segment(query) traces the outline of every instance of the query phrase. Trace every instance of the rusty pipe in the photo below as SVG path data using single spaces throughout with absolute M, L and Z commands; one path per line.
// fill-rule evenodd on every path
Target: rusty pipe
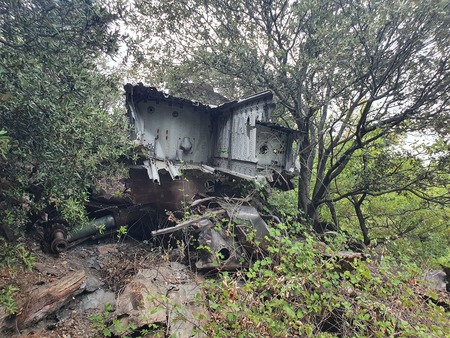
M 66 251 L 68 246 L 68 240 L 67 242 L 65 231 L 59 228 L 56 228 L 53 232 L 51 238 L 52 236 L 51 248 L 52 252 L 56 253 L 60 253 Z
M 88 237 L 107 230 L 117 227 L 115 219 L 112 215 L 107 215 L 102 217 L 94 219 L 89 223 L 85 225 L 76 227 L 69 231 L 68 237 L 68 241 L 72 242 L 73 241 L 80 239 L 84 237 Z
M 139 207 L 134 206 L 121 210 L 116 210 L 112 213 L 92 220 L 87 224 L 81 225 L 66 232 L 62 224 L 54 227 L 51 231 L 49 231 L 50 236 L 47 237 L 51 247 L 52 252 L 57 253 L 63 252 L 75 245 L 81 240 L 92 238 L 96 238 L 112 231 L 117 228 L 130 222 L 135 221 L 141 218 L 146 210 Z

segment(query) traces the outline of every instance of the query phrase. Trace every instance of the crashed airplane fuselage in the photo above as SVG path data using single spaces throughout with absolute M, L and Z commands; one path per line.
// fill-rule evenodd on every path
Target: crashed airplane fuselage
M 168 95 L 152 87 L 125 85 L 127 107 L 130 119 L 135 127 L 134 138 L 139 145 L 145 148 L 148 157 L 141 166 L 134 166 L 130 172 L 132 195 L 136 203 L 152 203 L 163 209 L 174 210 L 179 208 L 180 201 L 197 193 L 212 193 L 222 190 L 224 177 L 268 182 L 285 190 L 293 188 L 290 181 L 294 160 L 292 145 L 295 131 L 271 123 L 271 114 L 275 107 L 272 93 L 267 91 L 236 101 L 228 102 L 215 107 Z
M 152 237 L 160 236 L 187 229 L 199 247 L 209 247 L 211 250 L 198 250 L 197 269 L 208 269 L 218 267 L 228 269 L 238 268 L 258 250 L 265 250 L 265 238 L 269 233 L 268 223 L 279 222 L 275 216 L 259 214 L 250 197 L 240 198 L 243 181 L 265 182 L 285 190 L 291 189 L 292 168 L 294 164 L 292 146 L 296 131 L 282 127 L 271 122 L 271 114 L 275 107 L 272 93 L 267 91 L 239 100 L 213 107 L 168 95 L 152 87 L 125 85 L 127 111 L 134 128 L 133 138 L 143 153 L 136 165 L 131 166 L 128 182 L 132 198 L 115 203 L 105 196 L 93 197 L 86 207 L 93 222 L 86 226 L 68 230 L 64 221 L 54 220 L 47 222 L 45 234 L 51 251 L 59 253 L 88 239 L 96 239 L 105 234 L 97 230 L 101 227 L 110 234 L 122 226 L 139 223 L 152 231 Z M 154 223 L 148 220 L 161 214 L 168 222 Z M 248 237 L 249 234 L 260 243 L 260 248 L 253 247 Z

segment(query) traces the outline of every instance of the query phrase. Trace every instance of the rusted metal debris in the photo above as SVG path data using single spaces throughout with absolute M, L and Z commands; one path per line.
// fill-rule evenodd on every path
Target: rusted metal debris
M 114 205 L 107 205 L 100 203 L 90 202 L 86 205 L 92 210 L 96 210 L 92 214 L 99 216 L 93 218 L 91 222 L 87 224 L 78 226 L 70 229 L 66 221 L 62 220 L 51 220 L 43 224 L 45 231 L 45 239 L 49 246 L 50 251 L 54 253 L 60 253 L 65 251 L 88 240 L 101 238 L 114 232 L 119 228 L 137 220 L 153 210 L 147 206 L 133 205 L 120 208 Z
M 65 222 L 47 222 L 47 237 L 51 251 L 59 253 L 88 239 L 93 239 L 111 232 L 152 212 L 179 214 L 189 205 L 193 216 L 180 222 L 174 226 L 161 229 L 152 228 L 152 237 L 188 229 L 201 247 L 209 248 L 200 253 L 197 268 L 211 268 L 217 266 L 235 268 L 247 260 L 244 256 L 253 250 L 265 250 L 265 237 L 269 232 L 267 222 L 250 203 L 251 198 L 242 198 L 242 183 L 268 184 L 286 190 L 294 188 L 291 181 L 294 175 L 295 152 L 292 146 L 296 131 L 272 123 L 271 116 L 275 107 L 272 92 L 266 91 L 215 107 L 168 95 L 151 87 L 127 84 L 125 88 L 127 109 L 131 124 L 135 127 L 133 138 L 141 154 L 137 164 L 130 166 L 128 184 L 131 205 L 122 206 L 91 201 L 87 206 L 94 218 L 90 224 L 69 230 Z M 254 248 L 249 238 L 251 234 L 260 244 L 260 248 Z M 223 228 L 221 218 L 225 218 L 230 226 Z
M 209 219 L 222 214 L 226 214 L 226 210 L 220 209 L 221 210 L 216 210 L 195 218 L 190 219 L 178 224 L 175 226 L 162 229 L 158 230 L 152 231 L 152 235 L 155 236 L 171 233 L 184 229 L 191 226 L 199 230 L 214 226 Z
M 253 252 L 267 249 L 266 237 L 269 233 L 269 228 L 267 224 L 254 207 L 248 204 L 247 199 L 240 199 L 211 197 L 198 200 L 192 203 L 190 213 L 195 212 L 195 208 L 201 205 L 205 207 L 200 215 L 193 215 L 190 219 L 182 221 L 175 226 L 153 231 L 152 236 L 159 236 L 183 230 L 188 232 L 196 240 L 197 248 L 200 248 L 199 255 L 195 265 L 197 269 L 208 269 L 219 268 L 223 270 L 233 270 L 247 265 Z M 209 204 L 217 205 L 215 210 L 205 206 Z M 254 243 L 259 243 L 257 247 Z

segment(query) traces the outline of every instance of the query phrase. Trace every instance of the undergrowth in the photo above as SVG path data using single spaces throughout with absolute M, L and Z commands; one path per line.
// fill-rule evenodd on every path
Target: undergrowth
M 11 277 L 14 275 L 14 271 L 19 265 L 24 270 L 32 271 L 35 261 L 35 257 L 28 250 L 23 243 L 15 244 L 8 243 L 0 237 L 0 275 Z M 0 279 L 0 305 L 8 315 L 11 314 L 16 314 L 19 310 L 16 303 L 16 295 L 20 290 L 16 285 L 4 283 Z
M 206 304 L 211 314 L 211 319 L 205 329 L 210 337 L 415 337 L 441 337 L 450 336 L 449 313 L 435 304 L 419 290 L 420 286 L 413 277 L 419 273 L 415 264 L 404 262 L 400 263 L 387 257 L 376 259 L 357 259 L 352 256 L 344 260 L 340 254 L 332 255 L 339 245 L 319 246 L 316 237 L 306 235 L 301 238 L 294 235 L 302 231 L 301 226 L 297 224 L 288 226 L 282 224 L 272 229 L 267 255 L 259 259 L 249 268 L 233 273 L 221 272 L 218 279 L 209 279 L 205 285 Z

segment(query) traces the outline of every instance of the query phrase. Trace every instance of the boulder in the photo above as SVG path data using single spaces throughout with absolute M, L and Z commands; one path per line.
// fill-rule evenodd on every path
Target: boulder
M 430 288 L 440 291 L 446 291 L 447 289 L 447 274 L 442 270 L 433 270 L 431 271 L 427 271 L 423 276 L 422 274 L 422 278 Z
M 110 291 L 106 291 L 102 289 L 99 289 L 91 293 L 84 294 L 81 299 L 79 306 L 79 311 L 83 312 L 89 309 L 104 309 L 106 305 L 110 304 L 114 306 L 116 300 L 114 293 Z
M 190 275 L 187 267 L 176 262 L 166 263 L 166 265 L 140 271 L 125 288 L 123 293 L 118 298 L 116 304 L 116 314 L 123 322 L 125 326 L 133 324 L 139 328 L 152 324 L 156 324 L 166 327 L 166 335 L 179 338 L 200 337 L 205 336 L 200 334 L 192 335 L 196 327 L 201 327 L 207 318 L 207 311 L 201 300 L 201 290 L 197 282 Z

